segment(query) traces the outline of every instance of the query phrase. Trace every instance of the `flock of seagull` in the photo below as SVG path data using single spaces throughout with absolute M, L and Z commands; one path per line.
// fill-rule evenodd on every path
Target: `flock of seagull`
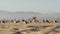
M 28 24 L 27 23 L 37 22 L 41 23 L 39 22 L 45 23 L 45 22 L 49 23 L 53 22 L 52 23 L 54 22 L 55 23 L 59 22 L 56 20 L 51 21 L 47 19 L 46 20 L 42 19 L 44 20 L 39 20 L 35 17 L 33 17 L 29 20 L 23 20 L 25 19 L 19 20 L 15 20 L 17 19 L 11 20 L 0 20 L 0 23 L 4 23 L 11 22 L 16 23 L 20 22 L 24 23 Z

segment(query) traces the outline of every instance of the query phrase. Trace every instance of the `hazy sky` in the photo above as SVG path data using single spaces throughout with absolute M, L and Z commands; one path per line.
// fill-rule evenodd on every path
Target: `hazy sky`
M 60 0 L 0 0 L 0 10 L 5 10 L 13 12 L 14 11 L 31 11 L 43 13 L 51 13 L 58 12 L 56 13 L 60 12 Z

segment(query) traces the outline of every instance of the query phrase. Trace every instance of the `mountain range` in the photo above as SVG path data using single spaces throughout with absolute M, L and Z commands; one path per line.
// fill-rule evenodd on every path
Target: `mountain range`
M 60 17 L 60 13 L 55 13 L 49 14 L 45 14 L 34 12 L 22 12 L 24 11 L 12 12 L 4 11 L 0 11 L 0 19 L 27 19 L 35 16 L 39 19 L 42 19 L 40 18 L 45 19 L 51 19 L 49 18 L 54 19 L 59 19 Z

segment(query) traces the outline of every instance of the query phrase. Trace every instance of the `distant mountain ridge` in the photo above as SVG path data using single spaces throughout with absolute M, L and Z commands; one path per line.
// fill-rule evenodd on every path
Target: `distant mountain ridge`
M 18 18 L 23 19 L 27 19 L 31 17 L 35 16 L 39 19 L 40 18 L 44 18 L 42 19 L 46 18 L 50 18 L 55 19 L 55 18 L 60 16 L 60 13 L 56 13 L 48 14 L 48 15 L 40 13 L 34 12 L 22 12 L 24 11 L 20 12 L 22 11 L 14 12 L 2 11 L 0 11 L 0 19 L 4 19 L 2 18 L 7 19 L 13 19 L 17 18 L 20 19 Z
M 0 18 L 3 18 L 1 17 L 6 18 L 22 18 L 20 19 L 25 18 L 29 18 L 34 16 L 38 16 L 37 17 L 44 15 L 43 14 L 34 12 L 10 12 L 4 11 L 0 11 Z

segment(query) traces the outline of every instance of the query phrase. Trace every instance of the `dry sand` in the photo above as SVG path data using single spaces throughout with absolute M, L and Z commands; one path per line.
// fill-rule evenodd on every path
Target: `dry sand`
M 9 22 L 11 23 L 0 23 L 0 34 L 17 34 L 15 33 L 20 34 L 60 34 L 60 23 L 31 23 L 27 24 L 21 23 L 15 23 Z

